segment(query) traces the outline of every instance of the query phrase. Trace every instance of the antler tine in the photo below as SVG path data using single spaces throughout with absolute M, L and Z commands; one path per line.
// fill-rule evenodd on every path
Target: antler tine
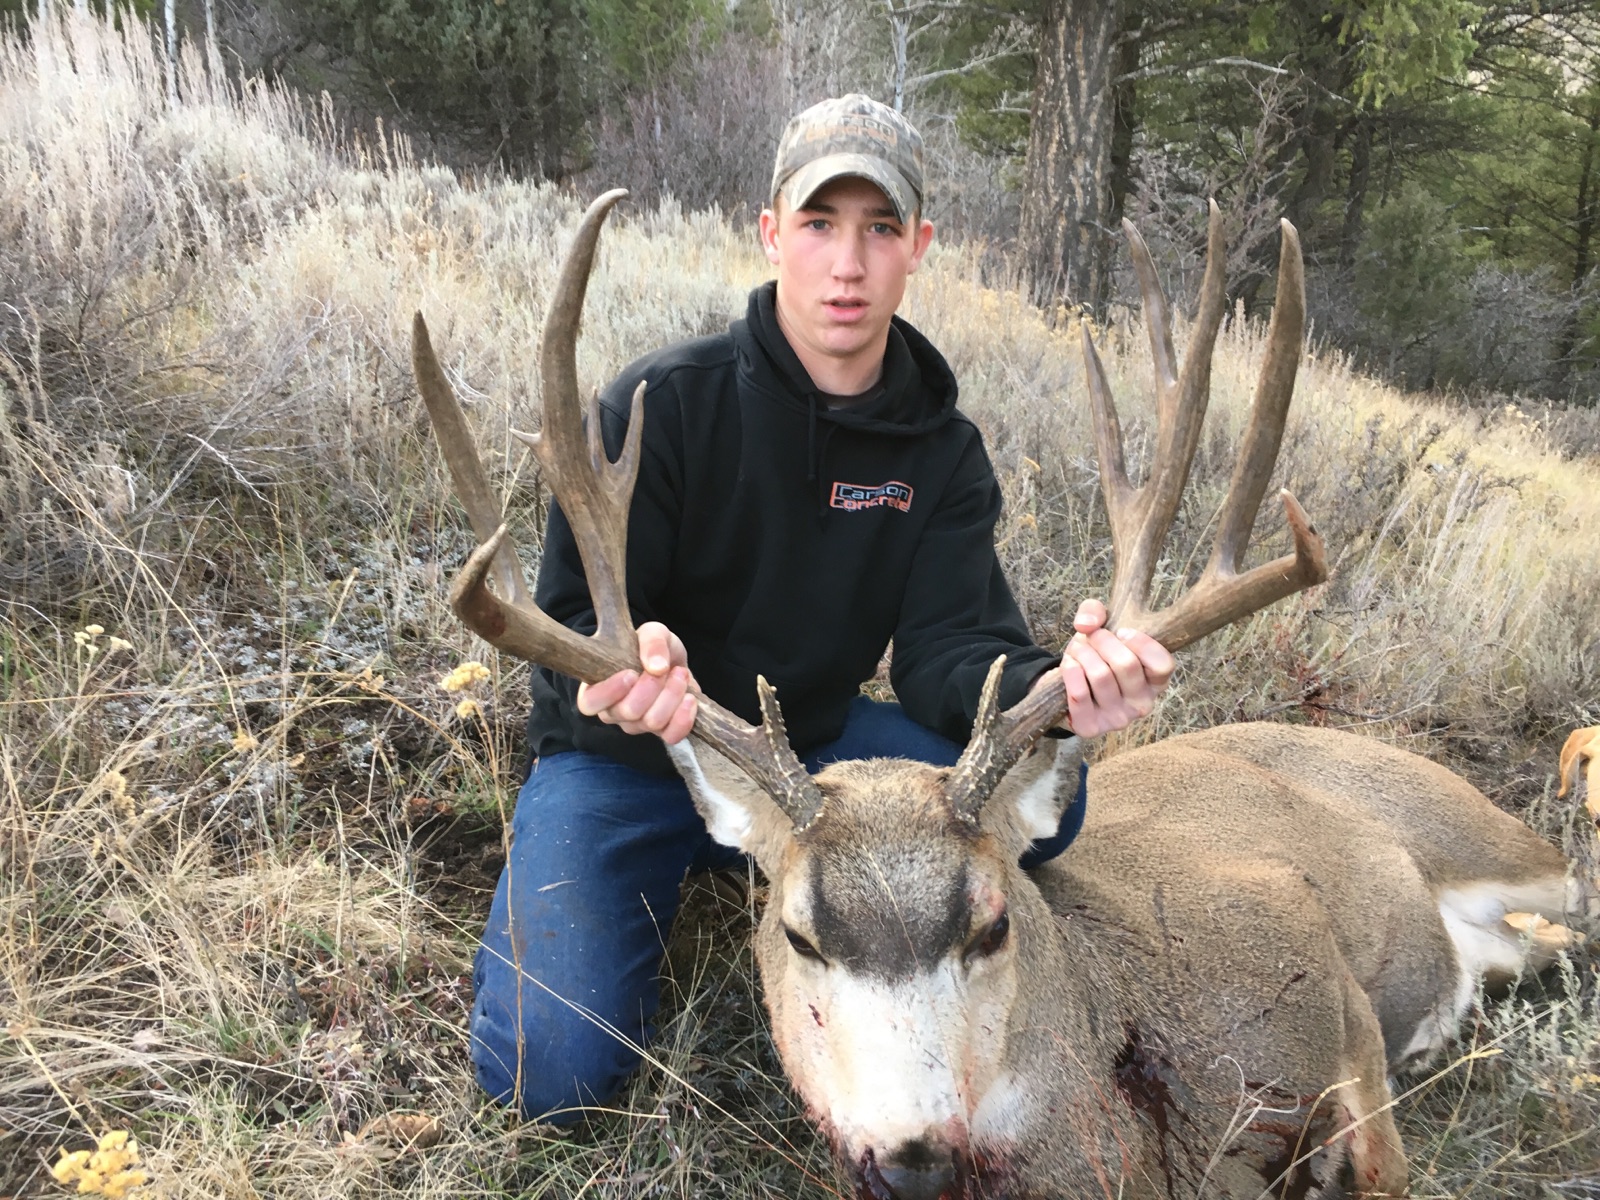
M 1147 246 L 1130 221 L 1123 222 L 1140 287 L 1155 370 L 1157 433 L 1154 460 L 1145 483 L 1136 489 L 1127 480 L 1120 429 L 1105 372 L 1086 329 L 1084 335 L 1086 370 L 1089 380 L 1103 491 L 1111 527 L 1115 565 L 1110 606 L 1120 624 L 1141 624 L 1157 560 L 1180 503 L 1208 404 L 1212 352 L 1226 303 L 1224 280 L 1225 249 L 1220 211 L 1212 201 L 1208 230 L 1207 262 L 1190 350 L 1180 371 L 1176 365 L 1167 303 Z
M 600 441 L 597 400 L 591 400 L 587 435 L 576 373 L 576 343 L 584 299 L 602 225 L 612 208 L 628 191 L 614 188 L 595 199 L 584 213 L 564 264 L 543 326 L 540 361 L 544 414 L 542 432 L 532 444 L 572 529 L 583 562 L 598 622 L 597 637 L 604 641 L 634 644 L 634 631 L 624 583 L 628 514 L 637 468 L 637 447 L 641 429 L 642 388 L 635 393 L 624 451 L 616 464 L 609 462 Z
M 1103 365 L 1086 329 L 1083 343 L 1103 492 L 1112 532 L 1114 563 L 1109 625 L 1140 628 L 1172 651 L 1292 593 L 1327 579 L 1324 543 L 1292 495 L 1281 491 L 1294 552 L 1239 575 L 1248 537 L 1278 451 L 1301 352 L 1305 312 L 1303 268 L 1298 237 L 1289 222 L 1283 221 L 1278 293 L 1250 423 L 1243 440 L 1210 559 L 1199 581 L 1167 609 L 1152 613 L 1147 607 L 1156 558 L 1177 512 L 1208 404 L 1212 357 L 1226 302 L 1223 274 L 1225 253 L 1220 210 L 1210 203 L 1207 263 L 1189 354 L 1175 375 L 1165 299 L 1143 239 L 1124 221 L 1143 296 L 1156 372 L 1158 432 L 1155 462 L 1146 484 L 1134 489 L 1127 479 L 1120 425 Z M 1044 675 L 1024 699 L 1003 713 L 994 710 L 1003 658 L 993 664 L 969 744 L 945 788 L 956 814 L 974 823 L 994 786 L 1045 730 L 1060 722 L 1068 709 L 1058 667 Z
M 1235 573 L 1241 568 L 1246 545 L 1281 445 L 1288 409 L 1300 361 L 1305 319 L 1304 272 L 1299 238 L 1293 224 L 1281 219 L 1279 270 L 1275 304 L 1270 321 L 1264 362 L 1259 376 L 1248 427 L 1243 438 L 1223 509 L 1213 550 L 1212 567 Z
M 418 311 L 413 318 L 413 369 L 457 494 L 461 500 L 480 543 L 488 541 L 501 526 L 501 510 L 487 479 L 458 400 L 434 353 L 424 317 Z M 503 589 L 513 603 L 526 604 L 529 599 L 513 543 L 502 538 L 494 561 Z
M 414 365 L 457 489 L 483 542 L 470 556 L 451 589 L 451 606 L 463 623 L 500 650 L 585 682 L 598 682 L 624 669 L 638 669 L 637 639 L 627 599 L 625 572 L 628 515 L 639 464 L 645 383 L 635 388 L 623 448 L 615 463 L 608 460 L 601 436 L 597 397 L 591 399 L 586 422 L 577 387 L 575 346 L 586 289 L 603 221 L 626 190 L 617 189 L 600 196 L 586 210 L 561 271 L 542 334 L 540 363 L 545 409 L 542 433 L 516 435 L 533 447 L 579 548 L 597 616 L 596 634 L 587 637 L 548 616 L 528 600 L 519 572 L 505 587 L 510 602 L 497 597 L 486 585 L 490 571 L 507 560 L 516 563 L 505 526 L 501 525 L 461 413 L 435 361 L 420 314 L 414 326 Z M 738 764 L 803 830 L 822 809 L 822 794 L 788 744 L 775 693 L 764 679 L 757 681 L 763 724 L 754 727 L 708 698 L 700 697 L 693 737 Z
M 1305 314 L 1303 262 L 1297 232 L 1287 220 L 1281 222 L 1280 262 L 1275 306 L 1269 327 L 1267 349 L 1254 398 L 1251 417 L 1238 454 L 1210 558 L 1200 580 L 1167 609 L 1153 615 L 1142 627 L 1170 649 L 1177 649 L 1290 594 L 1327 579 L 1325 546 L 1299 504 L 1287 490 L 1280 491 L 1294 551 L 1241 575 L 1239 571 L 1253 524 L 1279 451 L 1302 348 Z
M 1158 399 L 1158 418 L 1164 425 L 1168 419 L 1165 409 L 1171 403 L 1178 380 L 1178 373 L 1165 295 L 1146 243 L 1132 222 L 1125 217 L 1121 223 L 1128 244 L 1140 290 L 1150 346 Z

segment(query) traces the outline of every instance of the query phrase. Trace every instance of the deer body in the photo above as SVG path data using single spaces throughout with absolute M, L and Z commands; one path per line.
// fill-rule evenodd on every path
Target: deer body
M 1354 734 L 1247 724 L 1187 735 L 1113 757 L 1093 771 L 1089 823 L 1067 855 L 1027 875 L 1013 864 L 1031 822 L 1026 811 L 1074 771 L 1026 759 L 996 793 L 976 830 L 953 818 L 941 798 L 945 771 L 899 763 L 845 764 L 822 772 L 823 811 L 798 834 L 724 763 L 702 772 L 694 790 L 716 832 L 733 808 L 746 812 L 741 841 L 761 862 L 774 886 L 756 946 L 776 1040 L 790 1077 L 870 1197 L 1192 1196 L 1399 1194 L 1406 1164 L 1388 1107 L 1387 1071 L 1444 1044 L 1484 975 L 1520 970 L 1529 947 L 1499 919 L 1509 909 L 1533 909 L 1557 921 L 1572 903 L 1563 856 L 1446 769 Z M 981 939 L 1005 911 L 1007 935 L 984 954 Z

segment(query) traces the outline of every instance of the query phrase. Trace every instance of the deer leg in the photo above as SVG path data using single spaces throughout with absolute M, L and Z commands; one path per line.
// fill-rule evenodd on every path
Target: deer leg
M 1392 1101 L 1387 1082 L 1383 1035 L 1366 994 L 1347 967 L 1341 966 L 1345 1019 L 1345 1080 L 1335 1093 L 1341 1120 L 1328 1134 L 1330 1150 L 1341 1144 L 1346 1155 L 1339 1179 L 1348 1194 L 1362 1199 L 1406 1195 L 1408 1165 L 1394 1120 Z

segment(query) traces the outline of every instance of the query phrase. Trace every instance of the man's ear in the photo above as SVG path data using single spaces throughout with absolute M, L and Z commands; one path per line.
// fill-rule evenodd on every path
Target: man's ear
M 745 772 L 711 748 L 687 739 L 666 747 L 713 839 L 723 845 L 733 847 L 752 855 L 770 878 L 775 872 L 785 849 L 794 838 L 793 821 Z
M 779 264 L 780 254 L 778 236 L 779 219 L 774 208 L 763 208 L 759 218 L 759 234 L 762 247 L 770 263 L 775 266 Z
M 915 273 L 931 245 L 935 232 L 933 222 L 922 218 L 919 222 L 914 234 L 915 242 L 908 273 Z
M 981 828 L 995 836 L 1012 859 L 1020 857 L 1033 840 L 1056 835 L 1062 815 L 1078 794 L 1083 753 L 1082 739 L 1075 736 L 1062 739 L 1044 738 L 1005 775 L 982 810 Z

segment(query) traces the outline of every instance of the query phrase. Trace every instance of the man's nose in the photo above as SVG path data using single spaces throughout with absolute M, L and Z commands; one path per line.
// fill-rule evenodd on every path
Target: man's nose
M 857 279 L 865 274 L 863 249 L 859 238 L 841 238 L 833 269 L 834 276 L 841 279 Z

